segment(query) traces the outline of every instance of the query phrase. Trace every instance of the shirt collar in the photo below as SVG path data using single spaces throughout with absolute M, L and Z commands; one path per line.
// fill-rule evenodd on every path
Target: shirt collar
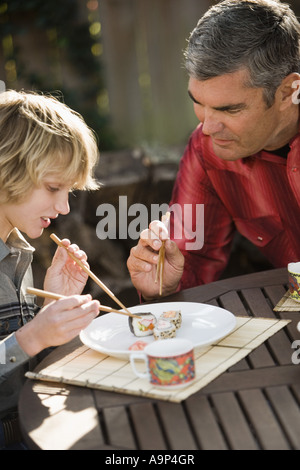
M 0 261 L 6 257 L 7 255 L 11 253 L 11 249 L 12 247 L 27 252 L 33 253 L 36 250 L 28 243 L 20 232 L 17 228 L 14 228 L 11 233 L 10 233 L 6 243 L 1 239 L 0 240 Z

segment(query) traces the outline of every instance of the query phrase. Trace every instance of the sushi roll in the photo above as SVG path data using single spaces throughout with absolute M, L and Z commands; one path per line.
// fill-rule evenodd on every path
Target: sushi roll
M 153 333 L 155 340 L 170 338 L 172 338 L 176 336 L 176 328 L 174 324 L 166 320 L 160 319 L 159 319 L 156 324 L 154 328 Z
M 151 335 L 153 334 L 154 327 L 156 323 L 156 318 L 152 313 L 148 312 L 149 313 L 137 313 L 136 315 L 141 318 L 128 317 L 129 322 L 129 326 L 130 330 L 135 336 L 140 337 Z
M 176 328 L 176 329 L 180 328 L 182 321 L 182 317 L 181 312 L 179 309 L 178 311 L 174 310 L 170 310 L 170 311 L 163 312 L 163 313 L 160 317 L 160 319 L 166 320 L 171 322 L 172 323 L 173 323 Z

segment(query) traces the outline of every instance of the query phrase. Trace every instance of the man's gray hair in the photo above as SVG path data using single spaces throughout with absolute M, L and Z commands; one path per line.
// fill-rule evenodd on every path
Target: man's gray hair
M 274 0 L 226 0 L 211 7 L 199 21 L 196 27 L 191 33 L 185 55 L 185 66 L 190 76 L 201 81 L 236 71 L 245 67 L 249 72 L 249 81 L 246 85 L 252 87 L 264 88 L 264 97 L 268 106 L 272 106 L 277 88 L 285 77 L 293 72 L 300 73 L 300 25 L 294 13 L 287 4 Z

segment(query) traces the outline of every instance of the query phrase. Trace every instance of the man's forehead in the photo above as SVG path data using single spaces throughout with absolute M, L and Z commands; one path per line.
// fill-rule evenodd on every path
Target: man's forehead
M 243 89 L 247 89 L 251 86 L 249 85 L 251 81 L 248 69 L 242 68 L 235 71 L 221 75 L 214 76 L 210 78 L 202 80 L 202 79 L 192 76 L 190 76 L 189 81 L 189 86 L 198 87 L 202 87 L 207 85 L 212 86 L 221 86 L 219 85 L 230 87 L 237 86 Z
M 215 77 L 205 80 L 199 80 L 193 77 L 190 77 L 188 87 L 188 94 L 195 103 L 204 104 L 204 102 L 211 102 L 212 105 L 218 106 L 237 105 L 235 104 L 245 103 L 255 95 L 259 93 L 262 97 L 262 90 L 248 86 L 247 87 L 246 75 L 241 73 L 237 73 L 228 74 Z

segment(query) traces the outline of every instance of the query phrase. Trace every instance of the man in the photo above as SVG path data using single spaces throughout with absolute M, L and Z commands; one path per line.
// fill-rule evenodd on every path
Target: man
M 178 290 L 217 280 L 228 263 L 233 237 L 236 230 L 256 245 L 275 267 L 285 266 L 288 262 L 300 259 L 300 145 L 299 122 L 300 25 L 288 5 L 272 0 L 228 0 L 213 6 L 200 20 L 191 34 L 185 56 L 189 80 L 188 91 L 200 124 L 193 133 L 181 161 L 171 200 L 171 241 L 166 230 L 156 221 L 151 223 L 148 230 L 142 232 L 138 245 L 132 249 L 127 263 L 133 284 L 147 300 L 158 296 L 159 284 L 154 282 L 160 244 L 165 239 L 165 254 L 163 296 Z M 184 218 L 179 216 L 190 205 L 204 207 L 204 225 L 193 227 L 196 233 L 204 229 L 204 242 L 202 247 L 194 249 L 188 248 L 188 238 L 182 229 L 182 236 L 176 238 L 176 230 L 180 224 L 184 225 Z M 183 210 L 172 211 L 172 206 Z

